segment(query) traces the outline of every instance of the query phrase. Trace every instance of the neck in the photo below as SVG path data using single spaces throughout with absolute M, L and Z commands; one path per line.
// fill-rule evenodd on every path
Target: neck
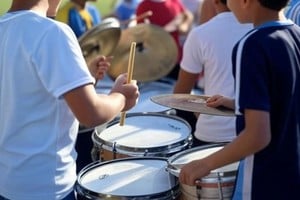
M 36 11 L 41 14 L 45 16 L 49 7 L 48 1 L 46 0 L 38 0 L 40 1 L 34 0 L 25 0 L 27 1 L 21 0 L 14 0 L 8 12 L 11 12 L 23 10 L 31 10 Z
M 264 11 L 260 12 L 259 13 L 254 19 L 253 22 L 254 27 L 256 27 L 267 22 L 272 21 L 281 21 L 286 20 L 286 18 L 284 14 L 283 9 L 282 10 L 278 12 L 278 11 L 271 10 L 269 9 L 265 9 Z M 262 13 L 264 14 L 261 14 Z

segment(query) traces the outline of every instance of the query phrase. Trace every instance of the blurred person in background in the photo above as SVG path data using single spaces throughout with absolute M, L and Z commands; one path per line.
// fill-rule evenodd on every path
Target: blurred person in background
M 180 41 L 180 35 L 186 35 L 190 30 L 192 26 L 193 22 L 193 14 L 189 10 L 185 8 L 181 1 L 182 0 L 143 0 L 138 6 L 136 12 L 136 17 L 148 11 L 152 11 L 152 15 L 144 19 L 137 20 L 137 23 L 148 23 L 160 26 L 166 31 L 171 34 L 177 46 L 178 50 L 178 55 L 177 62 L 173 69 L 167 76 L 168 77 L 176 80 L 178 75 L 179 68 L 179 64 L 182 56 L 182 45 Z
M 95 26 L 96 25 L 100 24 L 101 20 L 101 16 L 100 12 L 97 7 L 90 3 L 88 1 L 95 2 L 98 0 L 70 0 L 67 2 L 59 8 L 58 12 L 55 19 L 59 21 L 63 22 L 69 25 L 72 29 L 77 37 L 78 38 L 88 30 Z
M 292 20 L 292 21 L 296 23 L 294 24 L 300 25 L 300 1 L 298 0 L 291 0 L 288 6 L 286 7 L 285 14 L 287 18 Z

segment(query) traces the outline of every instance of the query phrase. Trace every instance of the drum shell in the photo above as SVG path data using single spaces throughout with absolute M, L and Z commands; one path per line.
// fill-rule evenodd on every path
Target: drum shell
M 239 162 L 234 163 L 212 171 L 210 174 L 197 181 L 199 182 L 198 186 L 191 186 L 180 183 L 181 196 L 180 200 L 193 200 L 220 199 L 227 200 L 231 199 L 235 185 L 237 170 Z M 172 165 L 184 161 L 185 164 L 193 160 L 203 158 L 209 155 L 222 148 L 226 144 L 224 143 L 222 144 L 215 144 L 207 145 L 196 147 L 183 151 L 172 156 L 168 160 L 169 164 L 167 170 L 174 175 L 178 177 L 180 170 L 176 170 Z
M 178 199 L 180 195 L 179 184 L 177 177 L 167 172 L 165 168 L 167 166 L 167 162 L 166 158 L 156 157 L 147 157 L 143 158 L 131 158 L 117 159 L 103 162 L 97 161 L 92 163 L 88 165 L 79 172 L 75 187 L 76 200 L 91 200 L 89 199 L 98 200 L 109 199 L 118 200 L 142 200 L 147 199 L 152 200 L 169 200 Z M 101 167 L 106 167 L 114 168 L 114 165 L 120 163 L 120 168 L 123 168 L 122 162 L 135 162 L 139 163 L 140 161 L 155 162 L 165 162 L 165 166 L 159 170 L 165 170 L 164 176 L 160 177 L 164 179 L 169 184 L 167 190 L 166 188 L 156 192 L 144 194 L 137 194 L 129 189 L 133 189 L 132 186 L 128 186 L 126 194 L 122 195 L 118 194 L 101 192 L 100 190 L 106 190 L 102 188 L 103 183 L 99 188 L 99 192 L 97 192 L 82 183 L 82 180 L 86 174 L 90 173 L 98 168 L 98 173 Z M 152 166 L 148 166 L 141 163 L 141 166 L 146 168 L 139 169 L 142 167 L 140 167 L 136 170 L 132 170 L 125 176 L 129 179 L 136 176 L 136 174 L 144 172 L 143 170 L 147 171 L 147 167 L 152 168 Z M 107 174 L 107 178 L 112 177 L 117 174 L 121 174 L 124 172 L 116 172 L 116 174 Z M 157 185 L 160 182 L 153 182 L 149 184 Z M 113 186 L 116 182 L 108 180 Z M 150 183 L 146 179 L 145 186 Z M 101 177 L 101 174 L 97 174 L 92 175 Z M 153 176 L 157 176 L 156 171 L 154 171 Z M 132 183 L 135 181 L 140 181 L 135 179 Z M 141 180 L 145 177 L 143 177 L 139 180 Z M 126 187 L 128 185 L 123 185 Z M 130 185 L 131 183 L 127 184 Z M 119 181 L 122 182 L 122 180 Z
M 95 147 L 99 153 L 99 159 L 97 160 L 105 161 L 118 158 L 150 156 L 159 157 L 169 157 L 180 151 L 190 148 L 192 142 L 191 127 L 185 120 L 176 116 L 159 113 L 128 113 L 124 124 L 129 126 L 135 126 L 138 130 L 134 130 L 131 132 L 125 128 L 123 133 L 114 133 L 118 128 L 119 118 L 110 123 L 110 125 L 100 134 L 96 131 L 93 133 L 92 138 Z M 167 139 L 165 143 L 161 145 L 155 141 L 150 142 L 147 134 L 150 128 L 157 126 L 150 134 L 156 134 Z M 141 144 L 146 144 L 143 146 L 134 146 L 133 144 L 129 144 L 124 140 L 120 140 L 127 137 L 127 135 L 136 134 L 138 135 L 128 136 L 130 140 L 137 138 Z M 117 135 L 115 140 L 105 138 L 104 134 Z M 180 135 L 179 139 L 174 140 L 170 138 L 168 134 L 175 135 L 175 134 Z M 148 120 L 153 120 L 155 124 L 151 124 Z M 144 124 L 134 124 L 139 123 L 140 119 Z M 162 138 L 158 138 L 160 143 L 163 139 Z M 163 123 L 167 123 L 162 125 L 164 127 L 159 127 Z M 150 127 L 144 127 L 145 124 Z M 137 122 L 130 120 L 138 120 Z M 124 130 L 121 127 L 120 130 Z

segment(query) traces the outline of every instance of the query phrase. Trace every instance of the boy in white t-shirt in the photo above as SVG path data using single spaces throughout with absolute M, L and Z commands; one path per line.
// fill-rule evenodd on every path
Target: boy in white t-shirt
M 215 0 L 214 3 L 217 15 L 205 23 L 191 30 L 184 45 L 183 53 L 183 57 L 181 61 L 181 69 L 174 89 L 174 93 L 190 93 L 196 82 L 200 73 L 204 72 L 204 94 L 206 95 L 221 94 L 233 98 L 234 96 L 234 81 L 231 68 L 231 54 L 233 47 L 240 38 L 253 28 L 250 24 L 244 25 L 240 24 L 226 5 L 226 0 Z M 200 114 L 196 123 L 190 125 L 195 127 L 193 146 L 197 146 L 208 143 L 223 142 L 230 142 L 235 136 L 235 117 L 228 117 Z M 182 112 L 181 111 L 179 115 L 180 117 Z
M 13 0 L 11 7 L 7 13 L 0 17 L 0 107 L 0 125 L 1 129 L 0 140 L 0 199 L 27 200 L 41 200 L 75 199 L 73 189 L 76 178 L 76 152 L 74 147 L 79 127 L 79 123 L 87 127 L 94 127 L 107 122 L 119 115 L 120 111 L 126 111 L 135 105 L 139 94 L 137 85 L 133 82 L 127 85 L 127 74 L 120 75 L 116 80 L 111 92 L 107 95 L 97 94 L 94 87 L 95 78 L 99 78 L 97 70 L 90 69 L 96 77 L 92 76 L 86 64 L 76 37 L 70 27 L 47 17 L 55 15 L 60 0 L 27 0 L 25 4 L 23 0 Z

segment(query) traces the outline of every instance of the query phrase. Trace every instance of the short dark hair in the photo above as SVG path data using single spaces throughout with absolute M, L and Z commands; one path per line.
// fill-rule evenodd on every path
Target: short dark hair
M 226 5 L 227 4 L 227 0 L 220 0 L 222 3 Z
M 288 4 L 289 0 L 258 0 L 262 6 L 263 6 L 270 9 L 274 10 L 279 11 L 283 8 Z

